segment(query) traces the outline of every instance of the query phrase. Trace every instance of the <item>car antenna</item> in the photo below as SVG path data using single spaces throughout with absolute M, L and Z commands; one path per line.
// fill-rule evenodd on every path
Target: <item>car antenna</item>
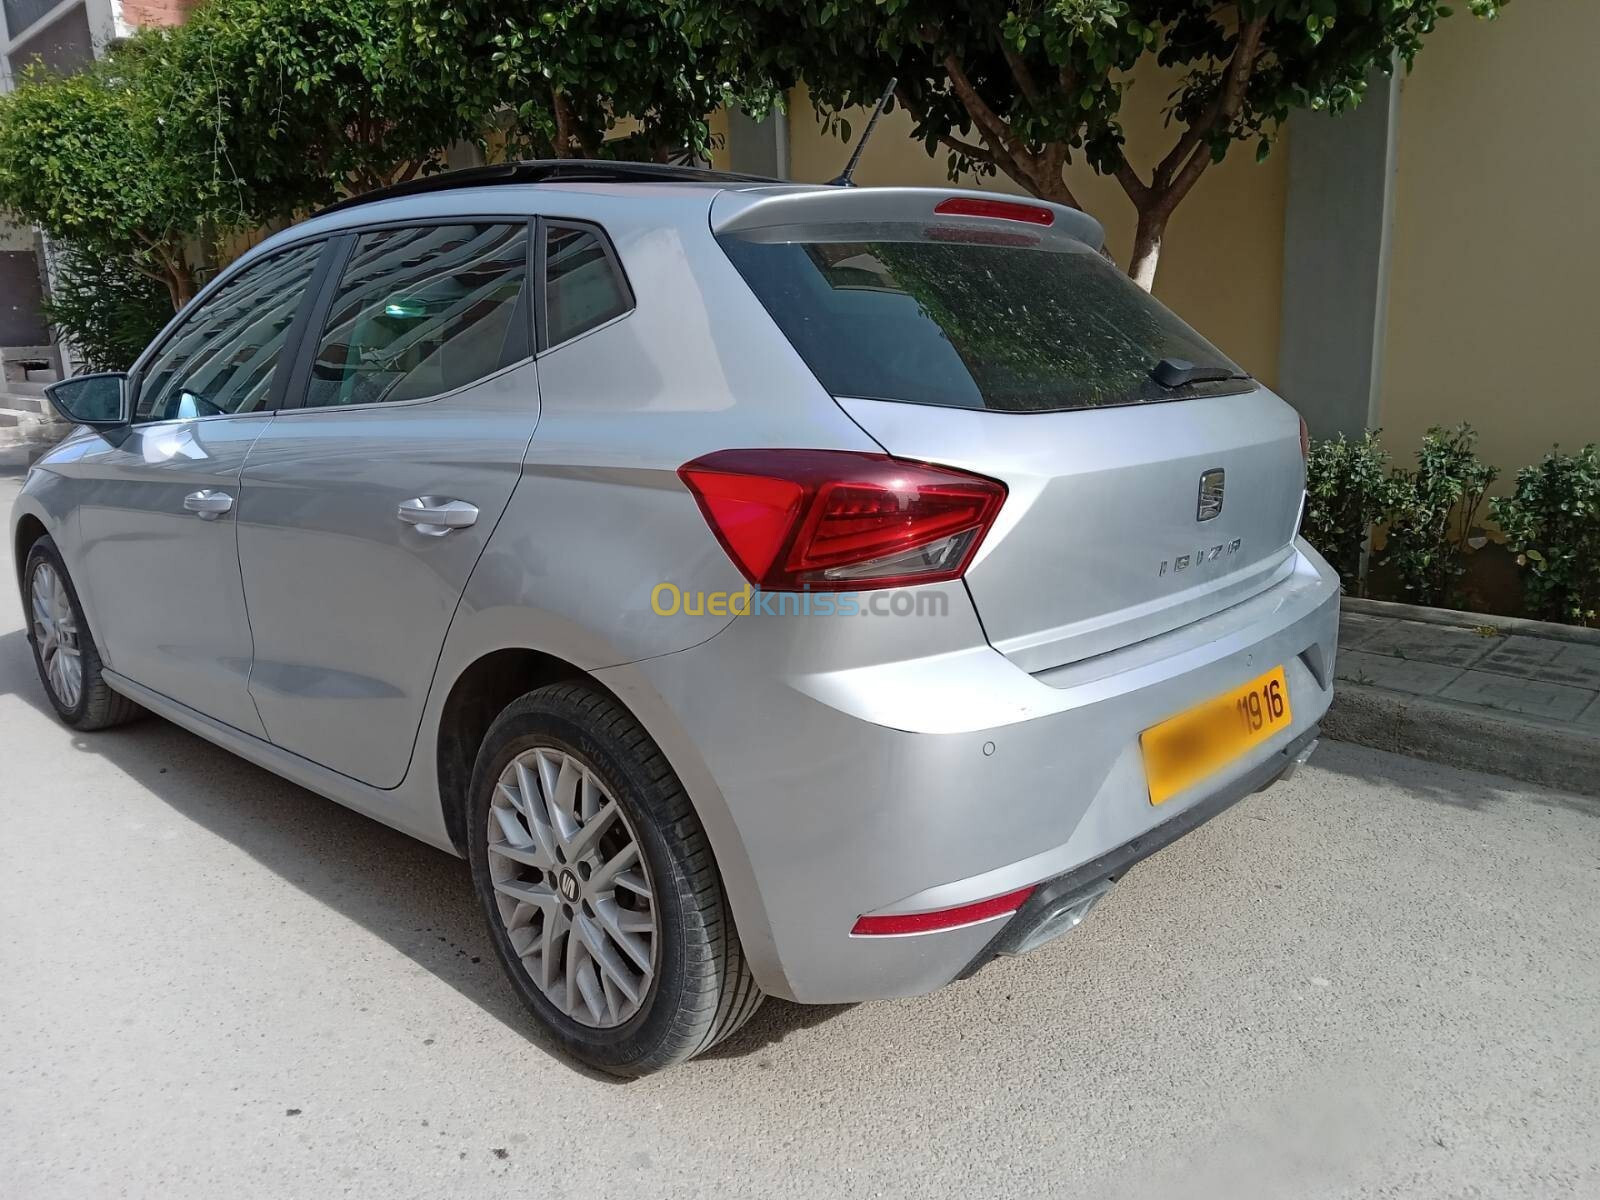
M 865 146 L 894 91 L 897 84 L 897 78 L 892 77 L 885 88 L 844 169 L 840 175 L 831 181 L 831 186 L 852 187 L 856 186 L 852 178 Z

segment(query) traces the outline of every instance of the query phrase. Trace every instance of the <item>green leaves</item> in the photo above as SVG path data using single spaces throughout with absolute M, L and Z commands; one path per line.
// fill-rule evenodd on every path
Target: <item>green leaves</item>
M 1431 427 L 1416 455 L 1416 470 L 1394 473 L 1395 487 L 1383 563 L 1395 569 L 1405 590 L 1423 604 L 1444 604 L 1453 601 L 1456 582 L 1463 570 L 1462 555 L 1488 488 L 1498 476 L 1498 469 L 1482 462 L 1475 452 L 1477 433 L 1466 423 L 1451 429 Z
M 1523 569 L 1524 598 L 1531 614 L 1545 619 L 1587 625 L 1600 625 L 1600 446 L 1591 443 L 1572 455 L 1553 448 L 1540 463 L 1519 470 L 1513 495 L 1492 500 L 1490 511 Z
M 1388 515 L 1400 491 L 1389 475 L 1388 456 L 1379 443 L 1380 430 L 1369 430 L 1360 441 L 1348 442 L 1342 433 L 1335 439 L 1313 441 L 1307 461 L 1306 505 L 1301 534 L 1333 564 L 1348 592 L 1362 592 L 1361 557 L 1372 527 Z

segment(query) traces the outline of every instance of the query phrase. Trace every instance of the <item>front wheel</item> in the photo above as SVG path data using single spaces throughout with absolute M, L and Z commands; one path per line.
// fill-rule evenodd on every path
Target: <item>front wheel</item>
M 679 781 L 643 728 L 608 696 L 582 684 L 564 683 L 530 692 L 509 705 L 492 724 L 477 758 L 470 794 L 468 847 L 474 881 L 499 958 L 524 1003 L 572 1056 L 610 1073 L 635 1077 L 689 1059 L 738 1029 L 756 1010 L 764 997 L 748 970 L 706 836 Z
M 69 726 L 82 731 L 105 729 L 133 719 L 145 711 L 132 701 L 112 690 L 103 678 L 99 652 L 66 567 L 52 539 L 46 535 L 34 542 L 26 559 L 23 576 L 23 597 L 28 623 L 28 638 L 41 680 L 57 713 Z

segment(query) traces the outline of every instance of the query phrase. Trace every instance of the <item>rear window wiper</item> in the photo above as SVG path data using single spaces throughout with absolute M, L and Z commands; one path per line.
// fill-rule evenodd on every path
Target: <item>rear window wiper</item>
M 1220 364 L 1196 364 L 1183 359 L 1163 358 L 1150 369 L 1149 374 L 1162 387 L 1173 388 L 1196 383 L 1225 381 L 1237 378 L 1249 378 L 1233 367 Z

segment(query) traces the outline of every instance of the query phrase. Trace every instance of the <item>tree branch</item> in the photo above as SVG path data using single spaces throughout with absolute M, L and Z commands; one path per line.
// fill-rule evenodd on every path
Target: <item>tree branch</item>
M 959 59 L 952 51 L 944 56 L 943 64 L 953 89 L 991 147 L 997 164 L 1022 180 L 1037 182 L 1032 171 L 1032 157 L 1006 124 L 979 95 L 967 75 Z
M 939 135 L 938 141 L 949 149 L 977 161 L 994 165 L 994 157 L 987 148 L 959 139 L 949 135 Z
M 1203 143 L 1218 129 L 1232 122 L 1241 107 L 1260 49 L 1260 44 L 1267 18 L 1263 15 L 1240 26 L 1234 51 L 1211 104 L 1200 118 L 1190 124 L 1173 148 L 1157 167 L 1152 180 L 1152 191 L 1175 193 L 1174 204 L 1183 197 L 1209 164 L 1210 150 Z
M 1037 105 L 1040 99 L 1040 92 L 1031 70 L 1021 56 L 1002 33 L 999 40 L 1003 54 L 1020 91 L 1030 104 Z

